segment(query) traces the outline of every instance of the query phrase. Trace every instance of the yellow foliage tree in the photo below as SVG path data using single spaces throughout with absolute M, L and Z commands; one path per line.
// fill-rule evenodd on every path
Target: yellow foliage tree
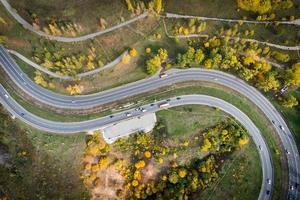
M 122 61 L 120 61 L 124 64 L 129 64 L 129 63 L 131 59 L 130 55 L 128 54 L 126 54 L 122 57 Z
M 138 53 L 136 49 L 134 48 L 133 48 L 129 51 L 129 55 L 132 57 L 136 57 Z
M 240 138 L 239 141 L 239 145 L 242 146 L 248 143 L 249 142 L 249 138 L 245 136 L 244 136 Z
M 159 14 L 162 10 L 162 8 L 163 0 L 154 0 L 154 8 L 155 12 Z
M 48 88 L 48 85 L 47 80 L 46 82 L 42 76 L 41 72 L 37 71 L 36 70 L 34 80 L 36 84 L 40 85 L 46 88 L 47 86 Z
M 144 160 L 139 160 L 139 161 L 135 163 L 136 170 L 137 169 L 144 168 L 145 167 L 145 163 Z
M 131 0 L 125 0 L 127 5 L 127 9 L 130 11 L 131 11 L 135 10 L 133 8 L 133 4 L 132 6 Z
M 204 151 L 208 151 L 211 147 L 212 145 L 210 141 L 206 138 L 206 140 L 205 138 L 202 147 L 201 145 L 201 150 Z
M 132 184 L 133 187 L 137 187 L 139 184 L 140 183 L 136 180 L 134 180 L 133 179 Z
M 5 18 L 0 17 L 0 24 L 7 25 L 7 22 L 3 19 Z
M 187 171 L 183 168 L 179 169 L 178 173 L 179 177 L 183 178 L 187 175 Z
M 145 151 L 144 154 L 145 158 L 151 158 L 152 155 L 150 151 Z
M 271 2 L 271 0 L 237 0 L 238 7 L 245 10 L 260 13 L 258 14 L 263 14 L 271 11 L 272 7 Z
M 70 95 L 74 95 L 79 94 L 82 92 L 82 87 L 77 84 L 73 85 L 69 85 L 66 89 L 69 93 Z
M 287 108 L 293 108 L 293 107 L 298 105 L 298 101 L 297 100 L 294 96 L 291 95 L 289 96 L 283 100 L 282 105 Z
M 292 68 L 286 70 L 286 83 L 289 85 L 298 85 L 299 87 L 300 83 L 300 62 L 299 62 L 295 64 L 291 67 Z

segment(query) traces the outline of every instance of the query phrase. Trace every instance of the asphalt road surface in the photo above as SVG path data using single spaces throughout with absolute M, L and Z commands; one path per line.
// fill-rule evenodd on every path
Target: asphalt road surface
M 0 103 L 5 106 L 10 113 L 26 123 L 38 129 L 50 132 L 57 133 L 67 134 L 69 133 L 86 132 L 98 129 L 102 127 L 117 123 L 124 120 L 143 115 L 150 112 L 155 112 L 161 109 L 159 105 L 167 101 L 169 105 L 168 107 L 191 104 L 198 104 L 216 107 L 228 113 L 238 120 L 248 131 L 256 145 L 259 152 L 262 168 L 263 175 L 261 191 L 260 190 L 259 199 L 269 199 L 271 193 L 273 180 L 274 179 L 273 174 L 274 174 L 269 152 L 266 144 L 258 129 L 248 117 L 236 107 L 220 99 L 205 95 L 187 95 L 168 99 L 168 101 L 164 100 L 155 102 L 155 103 L 142 106 L 145 111 L 143 112 L 140 110 L 132 109 L 122 112 L 114 114 L 113 117 L 109 116 L 103 117 L 98 119 L 80 122 L 57 122 L 44 119 L 34 115 L 22 108 L 7 92 L 1 85 L 0 88 Z M 131 113 L 133 116 L 127 117 L 126 113 Z M 270 179 L 271 184 L 267 183 Z M 270 193 L 266 194 L 268 190 Z M 107 139 L 113 139 L 112 137 Z
M 171 70 L 167 72 L 167 77 L 163 79 L 156 76 L 119 87 L 113 89 L 90 95 L 78 96 L 68 96 L 54 93 L 37 85 L 26 76 L 19 67 L 2 46 L 0 46 L 0 63 L 9 76 L 25 93 L 39 101 L 54 107 L 73 109 L 82 109 L 89 108 L 108 103 L 138 94 L 139 94 L 176 83 L 187 81 L 204 81 L 216 83 L 230 88 L 238 92 L 242 95 L 246 97 L 259 107 L 260 109 L 270 121 L 272 121 L 285 149 L 288 162 L 289 172 L 289 186 L 294 186 L 300 182 L 300 165 L 299 154 L 296 143 L 292 134 L 281 115 L 269 101 L 256 89 L 236 77 L 223 72 L 213 70 L 197 69 Z M 289 199 L 299 199 L 299 188 L 289 189 Z

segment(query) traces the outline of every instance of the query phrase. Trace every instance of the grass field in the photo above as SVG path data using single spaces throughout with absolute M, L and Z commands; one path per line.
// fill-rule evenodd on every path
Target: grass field
M 81 163 L 81 158 L 85 145 L 85 134 L 80 134 L 69 136 L 61 136 L 50 134 L 36 130 L 22 123 L 18 123 L 12 122 L 10 116 L 5 113 L 1 106 L 0 115 L 0 125 L 1 129 L 0 136 L 0 144 L 6 146 L 10 155 L 10 167 L 0 167 L 0 190 L 10 199 L 88 199 L 88 194 L 83 185 L 80 179 Z
M 207 106 L 195 105 L 189 105 L 187 106 L 183 106 L 167 109 L 169 110 L 164 110 L 157 112 L 157 116 L 158 120 L 165 124 L 167 128 L 167 132 L 169 136 L 179 136 L 183 134 L 187 136 L 198 132 L 208 127 L 211 127 L 220 122 L 224 121 L 230 117 L 225 113 L 221 111 Z
M 106 27 L 110 27 L 120 23 L 122 19 L 125 20 L 132 18 L 132 13 L 128 11 L 126 5 L 125 1 L 115 0 L 104 0 L 100 1 L 96 0 L 83 1 L 71 0 L 67 1 L 53 0 L 48 1 L 46 0 L 35 0 L 30 2 L 30 4 L 25 0 L 10 0 L 11 6 L 17 10 L 19 15 L 21 15 L 24 19 L 30 23 L 32 23 L 33 20 L 30 13 L 35 13 L 40 22 L 41 26 L 47 25 L 50 19 L 56 19 L 66 21 L 71 21 L 79 25 L 83 28 L 83 32 L 81 34 L 94 32 L 100 30 L 99 20 L 102 18 L 108 23 Z

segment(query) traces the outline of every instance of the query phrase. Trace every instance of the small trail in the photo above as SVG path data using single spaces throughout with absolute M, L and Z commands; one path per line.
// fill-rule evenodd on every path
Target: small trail
M 244 23 L 261 24 L 268 24 L 275 23 L 293 25 L 300 25 L 300 19 L 296 19 L 291 21 L 261 21 L 251 20 L 235 19 L 217 18 L 211 17 L 193 16 L 189 15 L 185 15 L 170 13 L 166 13 L 166 18 L 175 18 L 190 19 L 195 18 L 193 19 L 207 20 L 216 21 L 220 21 L 234 23 L 242 22 Z
M 128 54 L 128 51 L 126 51 L 114 60 L 111 62 L 101 67 L 97 67 L 96 69 L 78 74 L 74 76 L 62 75 L 59 74 L 51 71 L 39 65 L 27 58 L 21 54 L 13 50 L 6 50 L 13 55 L 14 55 L 29 65 L 35 68 L 36 69 L 41 71 L 53 77 L 65 80 L 71 80 L 75 78 L 81 78 L 95 74 L 107 69 L 108 69 L 120 63 L 123 57 L 124 56 Z
M 52 35 L 36 29 L 19 15 L 15 9 L 11 7 L 7 0 L 0 0 L 0 1 L 8 12 L 13 16 L 15 20 L 19 23 L 26 29 L 40 36 L 45 37 L 51 40 L 68 43 L 75 42 L 79 42 L 94 38 L 94 37 L 102 35 L 123 27 L 128 25 L 136 21 L 146 17 L 148 16 L 148 12 L 147 11 L 140 15 L 134 18 L 114 26 L 104 30 L 77 37 L 65 37 Z

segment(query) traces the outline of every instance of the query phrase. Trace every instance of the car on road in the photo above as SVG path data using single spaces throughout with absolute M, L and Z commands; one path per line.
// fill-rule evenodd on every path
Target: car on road
M 8 98 L 8 95 L 6 94 L 4 94 L 5 98 Z
M 276 121 L 272 120 L 272 123 L 275 124 L 275 122 Z
M 262 150 L 261 145 L 258 146 L 260 150 Z
M 110 118 L 113 118 L 115 116 L 111 115 L 110 114 Z
M 156 104 L 151 103 L 153 104 L 150 105 L 151 107 L 155 105 Z
M 24 116 L 26 114 L 22 113 L 21 112 L 21 116 Z
M 172 100 L 170 99 L 165 100 L 168 102 Z
M 124 114 L 128 117 L 132 116 L 132 114 L 128 112 Z
M 279 128 L 284 131 L 285 130 L 283 126 L 281 125 L 279 125 Z
M 294 186 L 292 185 L 290 185 L 289 189 L 292 190 L 294 190 Z
M 180 97 L 175 98 L 178 100 L 179 100 L 182 98 Z
M 270 193 L 269 189 L 268 191 L 267 189 L 266 194 L 269 195 Z
M 289 154 L 291 153 L 286 149 L 285 150 L 287 154 Z
M 142 108 L 141 110 L 143 113 L 147 111 L 146 109 Z
M 167 106 L 171 105 L 167 102 L 163 102 L 165 103 L 161 103 L 159 106 L 159 108 L 169 107 Z
M 166 78 L 168 75 L 166 73 L 162 73 L 158 76 L 161 78 Z
M 73 99 L 72 101 L 71 101 L 73 105 L 75 102 Z
M 269 179 L 267 179 L 267 183 L 270 185 L 271 184 L 271 180 Z

